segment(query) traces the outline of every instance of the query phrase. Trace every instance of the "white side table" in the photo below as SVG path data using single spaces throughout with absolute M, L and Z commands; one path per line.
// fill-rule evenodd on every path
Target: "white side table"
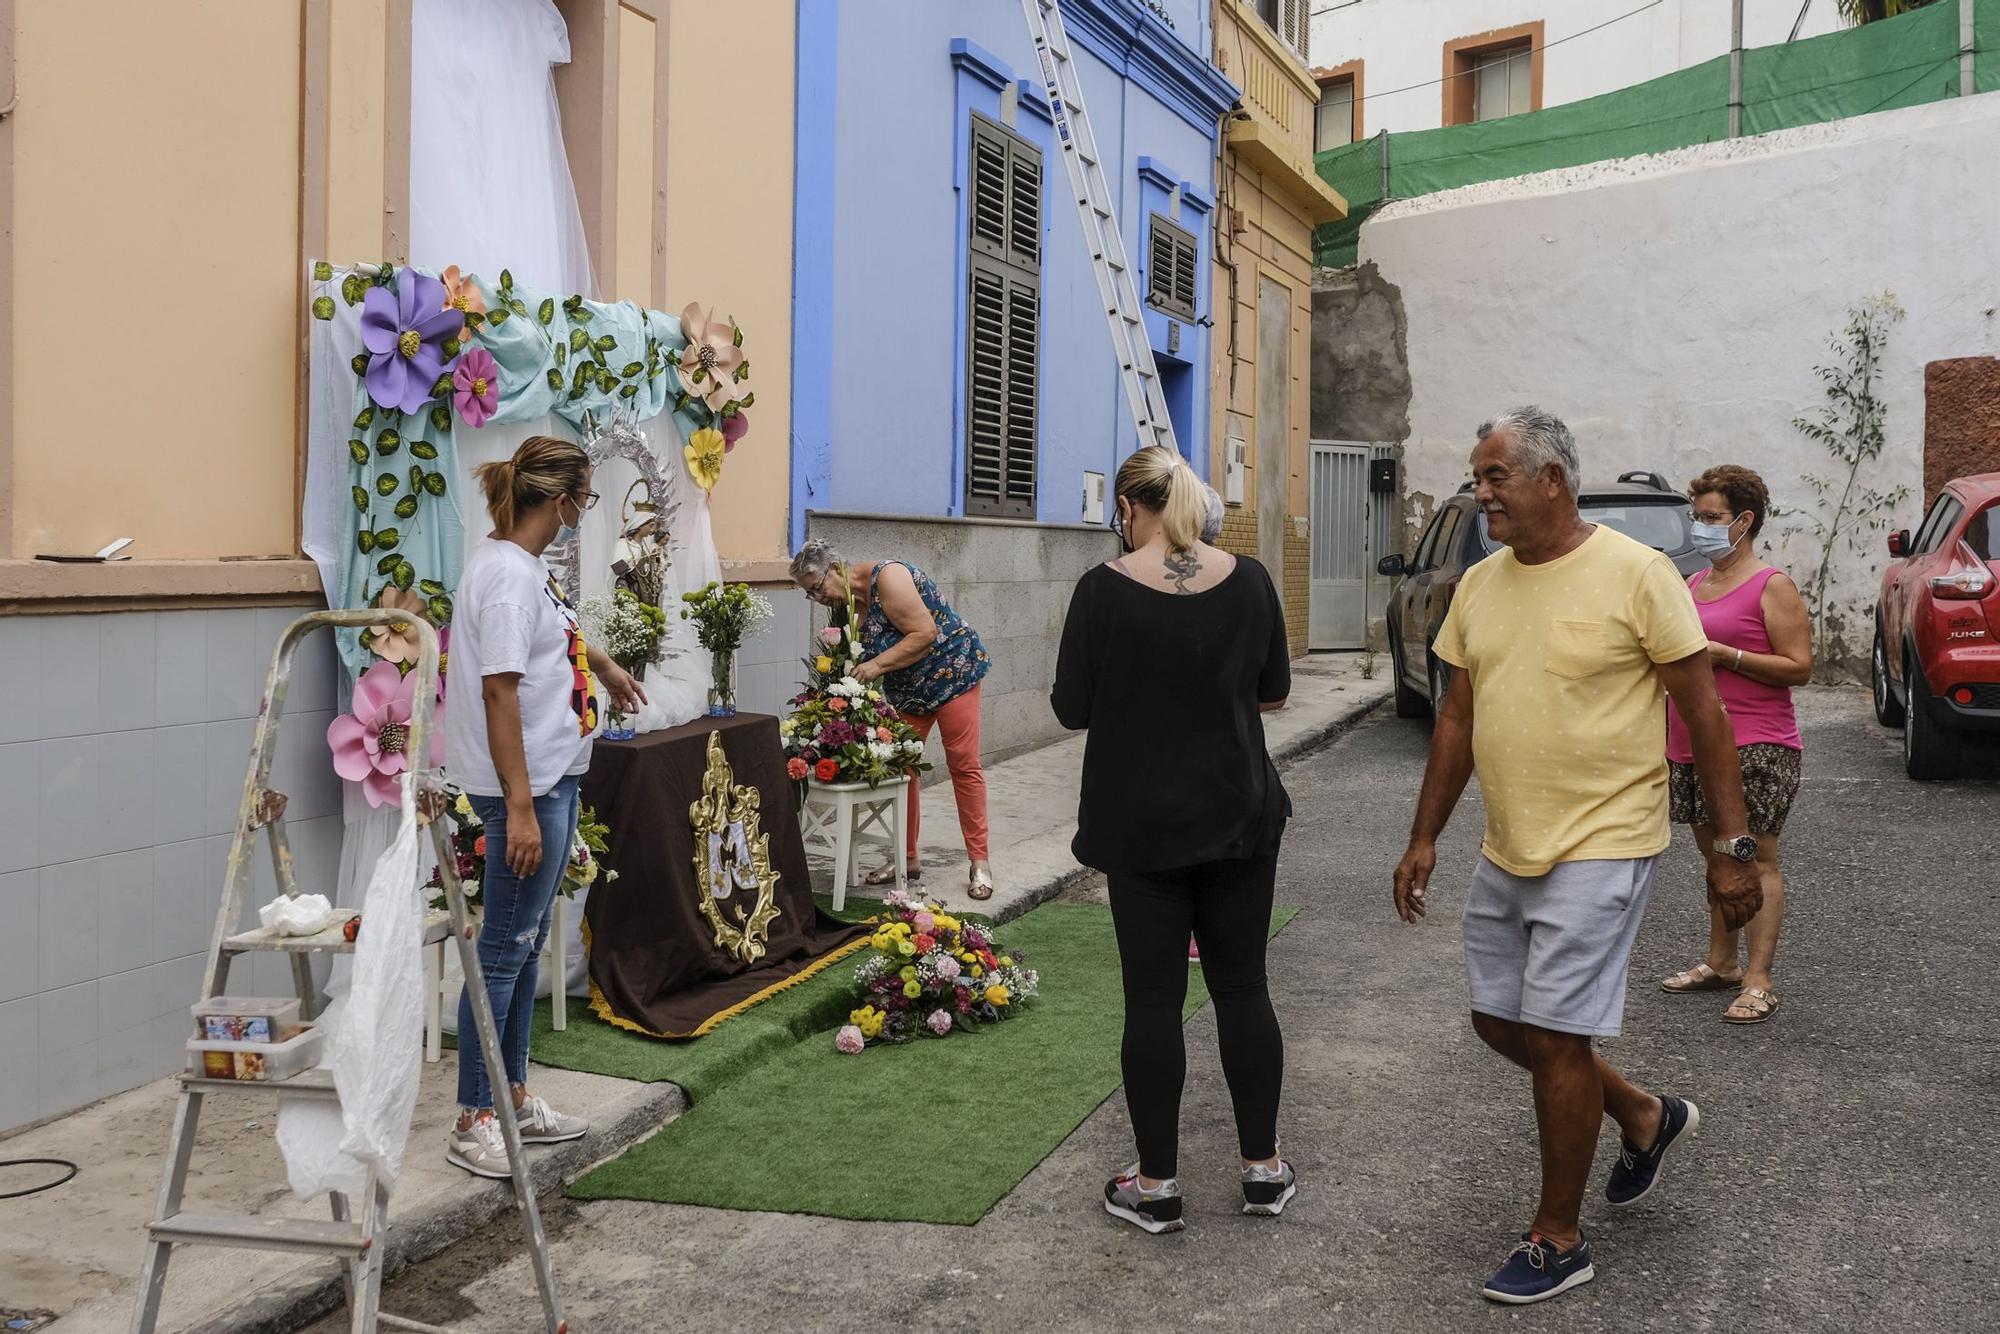
M 897 889 L 907 889 L 907 852 L 905 836 L 908 778 L 903 777 L 874 786 L 861 783 L 823 784 L 809 778 L 800 812 L 801 835 L 806 847 L 831 853 L 834 863 L 832 895 L 835 912 L 843 909 L 848 888 L 860 881 L 858 850 L 864 844 L 884 846 L 894 861 Z
M 428 945 L 423 954 L 426 979 L 425 1042 L 426 1062 L 433 1063 L 442 1060 L 441 1023 L 445 1003 L 456 1004 L 463 982 L 461 977 L 445 975 L 446 950 L 451 936 L 448 927 L 442 939 Z M 570 900 L 559 892 L 554 900 L 549 938 L 541 957 L 540 966 L 551 979 L 552 1027 L 558 1032 L 566 1029 L 567 984 L 566 980 L 567 912 Z

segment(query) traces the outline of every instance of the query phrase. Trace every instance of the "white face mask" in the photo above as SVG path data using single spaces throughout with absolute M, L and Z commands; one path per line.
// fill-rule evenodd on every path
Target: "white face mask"
M 1731 554 L 1741 539 L 1732 539 L 1731 534 L 1735 519 L 1725 524 L 1715 524 L 1699 522 L 1691 522 L 1691 539 L 1694 549 L 1713 563 L 1719 562 Z

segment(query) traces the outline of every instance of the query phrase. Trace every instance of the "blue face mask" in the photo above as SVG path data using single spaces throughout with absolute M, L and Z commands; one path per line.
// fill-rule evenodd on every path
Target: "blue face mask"
M 568 544 L 573 543 L 580 537 L 580 527 L 576 524 L 569 524 L 565 523 L 560 526 L 554 540 L 558 544 Z M 560 501 L 558 507 L 558 517 L 560 517 Z M 579 522 L 581 516 L 579 511 Z
M 1712 562 L 1720 561 L 1732 552 L 1740 539 L 1733 540 L 1729 534 L 1734 521 L 1726 524 L 1714 524 L 1698 522 L 1691 523 L 1691 539 L 1694 550 Z

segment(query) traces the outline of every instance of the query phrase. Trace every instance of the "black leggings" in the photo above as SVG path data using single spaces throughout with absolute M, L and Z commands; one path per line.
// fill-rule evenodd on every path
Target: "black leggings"
M 1261 1161 L 1276 1154 L 1276 1125 L 1283 1071 L 1283 1041 L 1267 988 L 1265 960 L 1277 861 L 1275 854 L 1236 861 L 1225 861 L 1148 874 L 1112 874 L 1107 881 L 1122 965 L 1126 1015 L 1121 1056 L 1126 1095 L 1144 1176 L 1163 1179 L 1177 1175 L 1178 1114 L 1186 1067 L 1182 1016 L 1190 964 L 1186 953 L 1191 932 L 1200 949 L 1201 967 L 1215 1004 L 1222 1064 L 1232 1098 L 1242 1158 Z

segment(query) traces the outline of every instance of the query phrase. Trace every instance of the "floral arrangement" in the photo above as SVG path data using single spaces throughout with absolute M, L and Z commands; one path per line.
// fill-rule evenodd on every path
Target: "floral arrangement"
M 681 388 L 674 409 L 706 420 L 691 433 L 683 451 L 690 474 L 705 491 L 712 491 L 720 477 L 724 457 L 748 431 L 746 409 L 754 403 L 754 393 L 746 388 L 750 365 L 742 350 L 743 334 L 732 318 L 725 324 L 693 302 L 682 312 L 681 325 L 688 344 L 677 353 L 668 353 L 667 362 L 674 367 Z
M 457 789 L 446 788 L 456 796 L 450 808 L 451 841 L 467 910 L 476 911 L 483 905 L 482 887 L 485 867 L 486 841 L 484 827 L 466 795 Z M 618 872 L 602 865 L 599 859 L 606 850 L 608 830 L 589 807 L 580 807 L 577 829 L 573 835 L 569 858 L 558 892 L 572 899 L 578 890 L 589 887 L 601 877 L 607 884 L 618 879 Z M 441 872 L 434 868 L 428 886 L 439 891 L 431 900 L 432 908 L 444 908 Z
M 699 644 L 713 653 L 732 652 L 740 648 L 745 639 L 752 637 L 773 620 L 774 610 L 768 598 L 754 592 L 745 584 L 726 584 L 711 582 L 702 588 L 683 594 L 682 620 L 695 622 Z
M 641 599 L 629 589 L 619 588 L 613 594 L 593 596 L 583 602 L 580 612 L 592 641 L 602 646 L 612 659 L 628 672 L 636 675 L 657 659 L 667 623 L 665 612 Z
M 870 953 L 854 970 L 862 1001 L 836 1035 L 836 1048 L 852 1055 L 873 1042 L 901 1043 L 925 1034 L 940 1037 L 1012 1016 L 1038 993 L 1038 974 L 1005 950 L 986 928 L 964 923 L 947 913 L 940 902 L 914 899 L 898 889 L 885 897 L 887 917 L 869 941 Z
M 797 783 L 811 778 L 823 783 L 866 783 L 872 787 L 904 776 L 915 777 L 932 767 L 923 759 L 924 744 L 916 731 L 893 710 L 880 690 L 852 676 L 863 654 L 850 623 L 821 630 L 816 654 L 804 660 L 807 677 L 803 691 L 789 702 L 794 711 L 779 727 L 787 751 L 787 775 Z

